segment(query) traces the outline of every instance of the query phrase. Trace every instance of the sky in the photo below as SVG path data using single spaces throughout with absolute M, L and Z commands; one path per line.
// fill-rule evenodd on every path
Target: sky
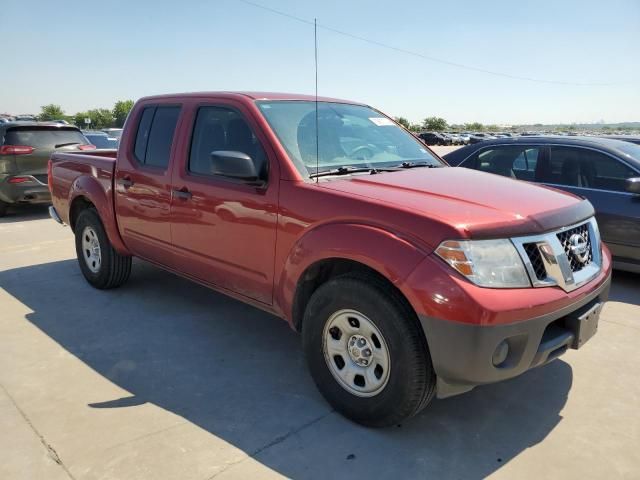
M 451 123 L 479 122 L 492 124 L 573 123 L 640 121 L 640 0 L 609 0 L 465 1 L 281 0 L 250 0 L 258 4 L 318 24 L 318 94 L 368 103 L 393 116 L 404 116 L 417 123 L 427 116 L 441 116 Z M 237 0 L 111 0 L 107 2 L 30 0 L 0 0 L 0 38 L 3 46 L 0 67 L 0 113 L 39 113 L 41 105 L 56 103 L 69 115 L 91 108 L 111 107 L 116 100 L 161 93 L 218 90 L 273 91 L 314 94 L 314 26 Z M 467 68 L 431 60 L 426 57 L 463 65 Z M 486 70 L 506 75 L 492 75 L 477 70 Z

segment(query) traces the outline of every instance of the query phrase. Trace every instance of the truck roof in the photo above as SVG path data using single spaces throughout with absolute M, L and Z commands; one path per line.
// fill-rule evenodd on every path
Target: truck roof
M 311 95 L 271 92 L 260 92 L 207 91 L 203 92 L 174 93 L 142 97 L 142 100 L 170 99 L 181 98 L 223 97 L 230 98 L 249 98 L 253 100 L 277 100 L 284 101 L 288 100 L 299 101 L 315 101 L 316 97 Z M 319 96 L 317 101 L 363 105 L 363 103 L 340 99 Z

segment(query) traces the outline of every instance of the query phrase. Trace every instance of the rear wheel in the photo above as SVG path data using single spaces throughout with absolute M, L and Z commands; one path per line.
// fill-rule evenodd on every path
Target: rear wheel
M 101 221 L 96 211 L 92 208 L 88 208 L 80 213 L 75 225 L 76 249 L 79 265 L 86 280 L 95 288 L 104 289 L 115 288 L 123 284 L 128 280 L 131 270 L 131 257 L 118 254 L 109 241 Z
M 303 340 L 306 357 L 312 376 L 319 389 L 335 409 L 347 417 L 363 425 L 380 427 L 396 424 L 418 413 L 434 397 L 436 380 L 426 342 L 414 313 L 402 298 L 374 276 L 346 275 L 331 280 L 318 288 L 309 301 L 303 322 Z
M 1 200 L 0 201 L 0 217 L 2 217 L 6 215 L 9 205 L 9 204 Z

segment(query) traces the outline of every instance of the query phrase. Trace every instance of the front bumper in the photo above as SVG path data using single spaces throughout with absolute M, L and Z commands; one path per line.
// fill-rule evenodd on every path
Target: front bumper
M 19 177 L 26 177 L 30 180 L 20 183 L 9 183 L 11 176 L 6 177 L 0 181 L 0 200 L 9 203 L 51 203 L 51 196 L 47 184 L 43 183 L 33 176 L 27 175 L 16 175 Z
M 580 323 L 579 318 L 587 312 L 592 314 L 590 321 L 597 329 L 597 318 L 600 308 L 608 298 L 611 279 L 610 275 L 597 289 L 573 304 L 551 313 L 512 324 L 485 326 L 452 322 L 421 315 L 420 320 L 424 329 L 428 334 L 428 342 L 434 368 L 438 377 L 437 396 L 443 398 L 465 392 L 477 385 L 491 383 L 515 377 L 532 368 L 543 365 L 562 355 L 568 348 L 580 348 L 580 342 Z M 494 366 L 494 354 L 504 341 L 508 346 L 508 354 L 498 366 Z
M 441 399 L 470 390 L 475 386 L 512 378 L 530 369 L 544 364 L 558 357 L 569 348 L 577 348 L 579 339 L 585 337 L 581 324 L 591 325 L 594 334 L 600 307 L 607 300 L 611 281 L 611 256 L 607 248 L 602 248 L 602 269 L 593 279 L 578 288 L 568 292 L 559 287 L 496 289 L 478 287 L 455 273 L 443 262 L 429 255 L 400 287 L 413 306 L 419 318 L 427 340 L 434 369 L 438 378 L 437 395 Z M 508 354 L 504 362 L 496 362 L 497 349 L 504 341 L 508 346 Z M 578 318 L 588 311 L 596 318 L 582 323 Z

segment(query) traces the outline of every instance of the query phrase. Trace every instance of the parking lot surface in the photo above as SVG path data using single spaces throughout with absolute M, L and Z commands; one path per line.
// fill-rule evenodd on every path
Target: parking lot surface
M 603 311 L 598 334 L 580 351 L 571 351 L 557 361 L 508 382 L 480 387 L 465 395 L 434 402 L 417 417 L 392 429 L 372 430 L 355 425 L 333 412 L 317 391 L 305 367 L 299 337 L 281 320 L 141 262 L 135 262 L 132 277 L 124 287 L 109 291 L 95 291 L 84 280 L 76 263 L 72 233 L 46 217 L 46 208 L 28 208 L 0 220 L 0 479 L 230 479 L 291 477 L 296 478 L 517 478 L 636 479 L 640 477 L 640 347 L 640 276 L 615 272 L 610 301 Z

